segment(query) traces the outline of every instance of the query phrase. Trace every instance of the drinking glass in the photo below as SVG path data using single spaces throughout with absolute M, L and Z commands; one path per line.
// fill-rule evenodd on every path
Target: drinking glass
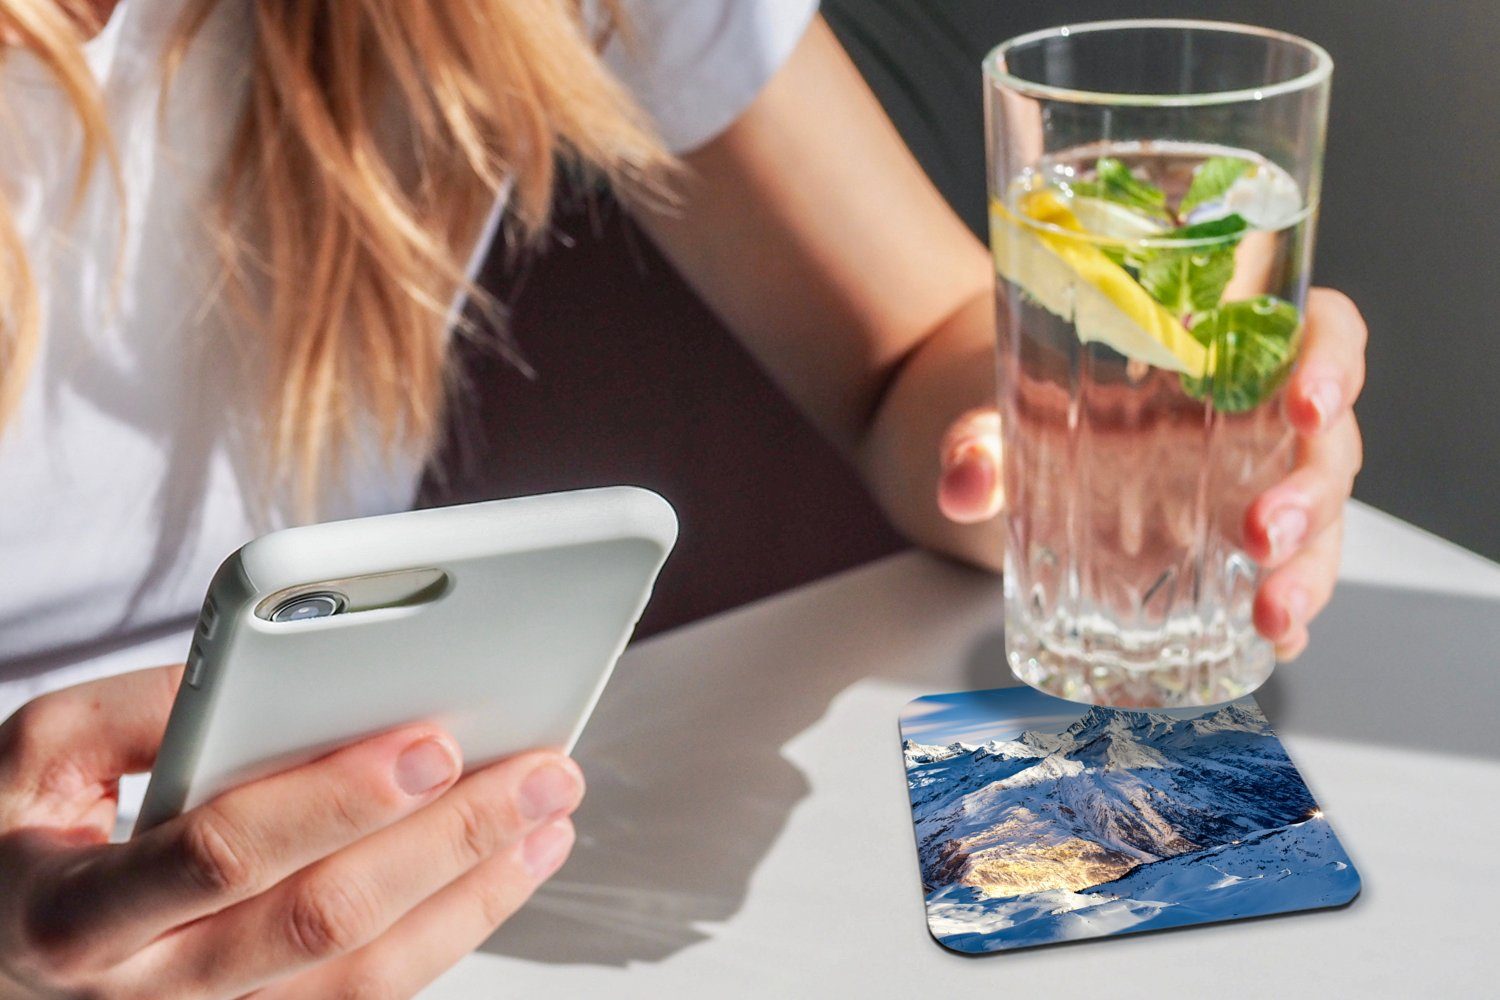
M 1283 385 L 1300 347 L 1321 175 L 1331 62 L 1323 48 L 1297 37 L 1261 28 L 1205 21 L 1146 20 L 1091 23 L 1030 33 L 999 45 L 984 61 L 991 241 L 997 276 L 1000 405 L 1006 514 L 1005 612 L 1007 657 L 1015 675 L 1032 686 L 1067 699 L 1125 707 L 1191 706 L 1230 701 L 1259 687 L 1274 667 L 1273 649 L 1254 632 L 1251 608 L 1261 570 L 1243 549 L 1243 522 L 1251 500 L 1290 471 L 1295 440 L 1282 408 Z

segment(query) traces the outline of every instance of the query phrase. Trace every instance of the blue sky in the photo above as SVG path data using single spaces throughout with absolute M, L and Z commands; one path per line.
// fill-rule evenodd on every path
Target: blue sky
M 999 689 L 934 695 L 917 699 L 906 706 L 901 715 L 902 736 L 924 744 L 943 745 L 956 741 L 975 744 L 991 740 L 1011 740 L 1030 729 L 1050 734 L 1060 732 L 1087 712 L 1089 707 L 1052 697 L 1023 685 Z M 1193 718 L 1213 709 L 1191 708 L 1172 710 L 1158 710 L 1158 714 L 1179 718 Z
M 934 695 L 917 699 L 906 706 L 901 717 L 902 736 L 925 744 L 944 745 L 956 741 L 976 744 L 989 740 L 1010 740 L 1031 729 L 1052 733 L 1059 732 L 1088 711 L 1088 707 L 1048 696 L 1024 685 L 1002 689 Z

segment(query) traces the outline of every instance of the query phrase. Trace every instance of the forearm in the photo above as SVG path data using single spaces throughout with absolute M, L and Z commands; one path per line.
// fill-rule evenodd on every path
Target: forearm
M 816 20 L 785 66 L 729 130 L 686 157 L 676 212 L 638 205 L 637 216 L 664 252 L 819 430 L 857 465 L 896 525 L 918 543 L 972 562 L 999 567 L 1001 542 L 996 525 L 961 526 L 937 507 L 942 443 L 955 418 L 994 403 L 993 273 L 989 255 L 933 187 L 826 26 Z M 966 504 L 962 519 L 981 517 L 993 504 Z M 992 484 L 997 475 L 992 461 L 983 472 Z
M 1003 532 L 995 519 L 964 525 L 947 518 L 937 505 L 944 439 L 956 419 L 977 408 L 995 405 L 994 300 L 988 289 L 969 298 L 916 346 L 892 375 L 854 457 L 867 485 L 897 528 L 918 544 L 998 571 L 1003 555 Z

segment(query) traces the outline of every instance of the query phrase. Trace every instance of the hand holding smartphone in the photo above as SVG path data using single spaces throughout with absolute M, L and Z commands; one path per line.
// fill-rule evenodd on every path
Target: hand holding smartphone
M 467 770 L 534 747 L 571 750 L 647 600 L 657 573 L 676 539 L 676 516 L 661 497 L 636 487 L 614 487 L 418 511 L 287 529 L 252 541 L 224 562 L 210 587 L 136 829 L 137 835 L 240 784 L 304 763 L 364 737 L 411 723 L 434 723 L 458 740 Z

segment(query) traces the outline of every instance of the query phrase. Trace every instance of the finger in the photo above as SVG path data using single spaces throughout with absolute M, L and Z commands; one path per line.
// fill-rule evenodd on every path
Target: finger
M 537 828 L 575 809 L 582 796 L 582 774 L 571 760 L 556 753 L 536 751 L 475 772 L 417 814 L 314 865 L 271 890 L 209 920 L 181 930 L 161 964 L 173 978 L 174 991 L 186 994 L 248 991 L 296 971 L 344 955 L 372 941 L 422 901 L 492 857 L 510 851 Z
M 1294 660 L 1304 652 L 1310 640 L 1310 634 L 1307 626 L 1297 626 L 1275 645 L 1275 655 L 1277 660 L 1281 662 L 1288 662 Z
M 1306 339 L 1298 366 L 1291 379 L 1286 396 L 1286 409 L 1293 426 L 1303 434 L 1317 433 L 1334 426 L 1351 408 L 1363 385 L 1365 370 L 1364 356 L 1368 333 L 1366 325 L 1357 308 L 1348 297 L 1332 289 L 1316 288 L 1309 293 L 1307 308 Z
M 58 774 L 57 764 L 64 763 L 84 781 L 112 781 L 123 775 L 148 770 L 154 762 L 183 670 L 180 664 L 125 673 L 69 687 L 40 696 L 18 709 L 0 728 L 0 758 L 25 787 L 26 775 Z M 40 786 L 28 790 L 39 794 L 50 790 Z M 20 791 L 12 781 L 6 787 Z
M 459 750 L 452 739 L 435 727 L 423 724 L 380 735 L 289 771 L 241 786 L 128 842 L 95 849 L 80 862 L 64 855 L 57 878 L 43 879 L 30 908 L 32 922 L 59 957 L 105 965 L 135 951 L 168 930 L 260 893 L 298 870 L 411 813 L 438 796 L 457 779 L 461 769 Z
M 976 523 L 994 517 L 1001 509 L 1003 498 L 1000 462 L 999 416 L 995 408 L 980 408 L 964 414 L 950 426 L 940 447 L 941 469 L 938 492 L 938 506 L 945 516 L 958 523 Z
M 483 942 L 530 898 L 534 891 L 564 863 L 576 838 L 570 819 L 555 820 L 533 832 L 522 845 L 485 862 L 424 901 L 372 942 L 344 957 L 315 968 L 257 994 L 258 1000 L 278 1000 L 314 996 L 360 996 L 368 993 L 400 997 L 413 996 Z
M 1344 503 L 1350 496 L 1354 479 L 1362 464 L 1362 441 L 1353 413 L 1346 413 L 1332 431 L 1305 440 L 1297 467 L 1289 476 L 1255 499 L 1246 511 L 1243 532 L 1246 551 L 1263 566 L 1274 567 L 1290 559 L 1308 539 L 1316 536 L 1341 517 Z
M 1300 637 L 1297 633 L 1324 608 L 1331 597 L 1337 579 L 1344 521 L 1340 518 L 1313 539 L 1309 544 L 1262 582 L 1254 600 L 1253 615 L 1258 632 L 1274 643 L 1295 646 Z

